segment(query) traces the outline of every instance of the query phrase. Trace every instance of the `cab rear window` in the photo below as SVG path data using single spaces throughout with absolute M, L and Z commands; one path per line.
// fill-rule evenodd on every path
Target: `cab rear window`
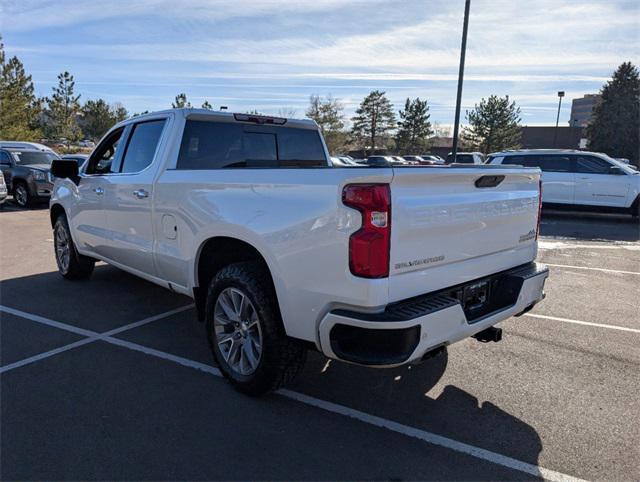
M 177 169 L 188 170 L 201 170 L 231 168 L 267 168 L 290 167 L 329 167 L 319 133 L 315 130 L 280 126 L 267 126 L 228 122 L 219 122 L 188 120 L 184 131 L 177 163 Z

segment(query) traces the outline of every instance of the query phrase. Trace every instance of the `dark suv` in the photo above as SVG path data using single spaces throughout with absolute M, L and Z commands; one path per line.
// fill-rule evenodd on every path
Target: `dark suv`
M 51 195 L 53 184 L 53 179 L 50 172 L 51 162 L 55 159 L 60 159 L 57 155 L 51 152 L 23 149 L 5 148 L 0 150 L 0 170 L 3 172 L 8 192 L 12 194 L 15 202 L 21 207 L 27 207 L 33 204 L 37 199 L 48 199 Z

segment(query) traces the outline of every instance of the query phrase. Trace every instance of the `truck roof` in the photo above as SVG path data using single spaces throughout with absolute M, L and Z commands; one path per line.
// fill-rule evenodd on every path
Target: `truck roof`
M 171 114 L 197 120 L 216 120 L 224 122 L 244 122 L 262 124 L 286 125 L 292 127 L 314 129 L 318 128 L 316 122 L 310 119 L 297 119 L 257 114 L 242 113 L 223 111 L 219 111 L 197 108 L 172 108 L 148 113 L 130 118 L 120 124 L 125 124 L 134 120 L 138 121 L 142 119 L 151 118 L 165 114 Z
M 496 152 L 489 154 L 490 156 L 503 155 L 531 154 L 539 153 L 542 154 L 550 154 L 583 153 L 587 152 L 573 149 L 518 149 L 516 150 L 507 150 Z

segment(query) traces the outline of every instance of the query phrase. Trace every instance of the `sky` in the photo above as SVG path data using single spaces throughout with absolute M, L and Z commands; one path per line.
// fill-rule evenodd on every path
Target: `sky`
M 401 109 L 407 97 L 428 99 L 432 121 L 445 126 L 453 124 L 464 5 L 464 0 L 21 0 L 0 0 L 0 29 L 8 56 L 17 55 L 32 76 L 38 95 L 50 95 L 58 73 L 66 70 L 73 74 L 81 101 L 100 98 L 121 103 L 131 112 L 169 108 L 177 93 L 184 92 L 196 107 L 207 99 L 216 109 L 222 105 L 237 113 L 255 109 L 265 114 L 293 113 L 303 118 L 310 94 L 331 95 L 341 101 L 349 118 L 367 93 L 375 89 L 384 90 L 396 109 Z M 571 98 L 597 92 L 619 64 L 627 60 L 640 65 L 640 0 L 472 0 L 462 105 L 463 115 L 484 97 L 509 95 L 521 109 L 522 125 L 555 125 L 559 89 L 566 92 L 560 117 L 561 126 L 569 122 Z

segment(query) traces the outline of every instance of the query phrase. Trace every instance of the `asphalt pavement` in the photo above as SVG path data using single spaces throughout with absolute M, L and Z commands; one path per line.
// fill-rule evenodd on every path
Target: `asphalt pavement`
M 256 400 L 238 394 L 219 376 L 190 300 L 101 263 L 88 282 L 68 282 L 57 274 L 47 209 L 20 210 L 8 204 L 0 213 L 0 478 L 4 480 L 216 480 L 492 480 L 571 479 L 640 480 L 640 229 L 630 217 L 544 212 L 539 259 L 551 265 L 545 300 L 528 315 L 503 322 L 504 340 L 484 345 L 470 338 L 450 347 L 446 353 L 421 365 L 389 370 L 374 370 L 331 361 L 313 352 L 295 386 Z

